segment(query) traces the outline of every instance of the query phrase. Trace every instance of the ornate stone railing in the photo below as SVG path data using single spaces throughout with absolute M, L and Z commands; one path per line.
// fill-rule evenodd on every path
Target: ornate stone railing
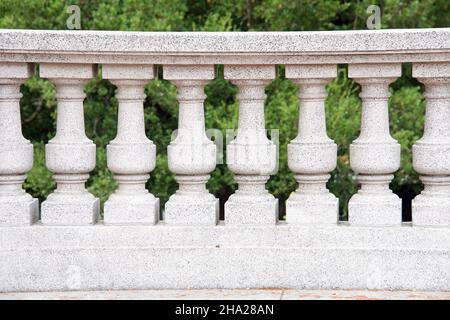
M 136 33 L 128 32 L 0 31 L 0 291 L 169 288 L 342 288 L 450 290 L 450 29 L 288 33 Z M 401 200 L 388 187 L 400 163 L 400 145 L 390 136 L 388 110 L 389 84 L 400 76 L 402 62 L 413 62 L 413 75 L 425 85 L 427 105 L 424 135 L 413 147 L 413 163 L 426 189 L 413 200 L 412 223 L 402 223 Z M 357 173 L 361 188 L 349 201 L 349 223 L 338 222 L 338 199 L 327 190 L 326 183 L 336 165 L 337 145 L 327 136 L 324 111 L 325 85 L 335 77 L 338 64 L 348 64 L 349 76 L 361 85 L 362 113 L 361 132 L 350 148 L 351 167 Z M 33 147 L 22 135 L 18 88 L 31 74 L 31 64 L 39 64 L 40 75 L 56 84 L 58 106 L 56 136 L 46 145 L 46 165 L 53 174 L 58 188 L 40 205 L 21 186 L 33 164 Z M 299 85 L 300 114 L 298 135 L 289 146 L 289 168 L 294 172 L 299 186 L 286 202 L 286 221 L 278 221 L 278 200 L 265 189 L 265 184 L 277 166 L 277 147 L 267 138 L 264 123 L 265 86 L 275 78 L 275 67 L 286 64 L 286 76 Z M 143 106 L 145 84 L 154 77 L 153 65 L 162 65 L 164 76 L 178 87 L 179 115 L 178 134 L 168 148 L 169 168 L 176 176 L 179 188 L 166 204 L 162 221 L 159 212 L 159 200 L 144 188 L 155 165 L 156 147 L 145 134 Z M 225 221 L 219 221 L 218 200 L 206 190 L 206 183 L 216 164 L 216 145 L 206 137 L 203 108 L 204 86 L 215 77 L 214 67 L 223 63 L 225 77 L 238 87 L 240 107 L 237 137 L 227 146 L 227 163 L 240 187 L 225 205 Z M 119 104 L 117 137 L 107 147 L 108 166 L 118 183 L 118 189 L 105 204 L 103 221 L 99 221 L 99 201 L 85 189 L 85 183 L 95 166 L 95 145 L 85 135 L 83 106 L 84 86 L 93 76 L 98 65 L 102 65 L 102 76 L 116 85 Z

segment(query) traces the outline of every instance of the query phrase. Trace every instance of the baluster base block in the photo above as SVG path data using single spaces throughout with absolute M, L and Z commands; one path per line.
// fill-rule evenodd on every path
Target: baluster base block
M 286 221 L 290 224 L 337 224 L 339 217 L 339 200 L 334 195 L 330 194 L 311 195 L 293 193 L 286 202 Z
M 111 199 L 106 202 L 104 206 L 104 224 L 109 225 L 155 225 L 159 220 L 159 212 L 160 202 L 158 198 L 156 198 L 149 193 L 148 196 L 141 199 L 136 200 L 136 198 L 118 197 L 115 199 Z
M 25 226 L 34 224 L 39 218 L 39 203 L 38 199 L 34 199 L 29 196 L 22 201 L 1 199 L 0 202 L 0 226 Z
M 100 209 L 100 203 L 99 199 L 88 196 L 77 199 L 74 197 L 63 197 L 57 201 L 50 199 L 51 195 L 48 200 L 42 203 L 41 212 L 41 222 L 45 225 L 91 225 L 97 223 Z
M 450 197 L 426 197 L 422 195 L 418 195 L 412 202 L 412 221 L 413 225 L 420 226 L 437 226 L 450 227 Z
M 402 206 L 401 199 L 393 193 L 386 195 L 364 195 L 357 193 L 350 200 L 348 206 L 349 224 L 361 226 L 385 226 L 389 225 L 394 226 L 402 224 Z
M 225 224 L 230 225 L 273 225 L 277 223 L 278 219 L 278 199 L 276 199 L 272 196 L 263 198 L 254 197 L 253 199 L 241 199 L 235 193 L 225 204 Z
M 170 199 L 165 206 L 164 220 L 166 224 L 171 225 L 217 225 L 219 218 L 219 200 L 214 198 L 207 201 L 200 201 L 196 202 L 192 201 L 187 202 L 174 200 Z

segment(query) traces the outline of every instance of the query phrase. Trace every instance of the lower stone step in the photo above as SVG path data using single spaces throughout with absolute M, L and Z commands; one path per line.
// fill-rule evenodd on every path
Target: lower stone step
M 0 228 L 0 292 L 115 290 L 187 289 L 230 289 L 267 288 L 321 290 L 385 290 L 450 291 L 450 233 L 448 228 L 399 226 L 395 227 L 358 227 L 343 225 L 294 226 L 283 223 L 271 226 L 231 226 L 225 225 L 196 227 L 170 226 L 163 223 L 153 226 L 106 226 L 100 223 L 92 226 L 43 226 L 38 224 L 27 227 Z

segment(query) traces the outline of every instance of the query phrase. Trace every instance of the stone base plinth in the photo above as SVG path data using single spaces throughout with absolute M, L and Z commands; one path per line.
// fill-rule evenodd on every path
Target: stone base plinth
M 311 195 L 294 193 L 286 202 L 286 222 L 292 224 L 337 224 L 339 217 L 339 201 L 333 194 L 317 195 Z
M 254 197 L 254 199 L 241 197 L 235 194 L 225 203 L 225 223 L 228 225 L 273 225 L 277 223 L 278 219 L 278 199 L 276 199 L 272 196 L 268 196 L 263 198 Z
M 159 211 L 160 203 L 159 199 L 148 193 L 148 196 L 139 198 L 133 197 L 115 197 L 105 202 L 104 209 L 104 223 L 107 225 L 125 225 L 129 224 L 130 225 L 134 224 L 139 225 L 153 225 L 159 221 Z
M 0 226 L 19 226 L 30 225 L 36 222 L 39 218 L 39 201 L 28 196 L 22 200 L 17 201 L 11 200 L 4 200 L 0 199 Z
M 93 197 L 89 197 L 62 197 L 54 200 L 50 198 L 42 203 L 41 210 L 41 223 L 47 225 L 89 225 L 94 224 L 98 220 L 100 208 L 100 200 Z
M 420 226 L 443 226 L 450 227 L 450 198 L 434 197 L 425 197 L 419 194 L 412 202 L 412 221 L 413 225 Z
M 239 288 L 344 289 L 450 291 L 450 235 L 449 228 L 407 226 L 389 227 L 359 227 L 342 224 L 333 226 L 325 225 L 304 226 L 292 225 L 280 221 L 276 226 L 232 226 L 221 223 L 216 226 L 170 226 L 160 223 L 154 226 L 106 226 L 100 223 L 93 226 L 44 226 L 39 223 L 32 226 L 20 227 L 0 227 L 1 240 L 0 245 L 0 292 L 91 290 L 187 289 Z
M 165 205 L 164 220 L 166 224 L 171 225 L 217 225 L 219 218 L 219 200 L 214 198 L 206 201 L 200 201 L 196 202 L 191 199 L 189 201 L 185 201 L 174 199 L 169 200 Z
M 370 226 L 397 226 L 402 224 L 402 204 L 401 200 L 396 194 L 391 193 L 386 195 L 380 196 L 355 194 L 350 200 L 348 206 L 348 221 L 351 225 Z

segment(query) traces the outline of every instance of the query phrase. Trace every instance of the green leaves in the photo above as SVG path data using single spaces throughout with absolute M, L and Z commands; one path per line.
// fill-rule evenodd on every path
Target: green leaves
M 391 127 L 392 136 L 401 144 L 401 168 L 395 175 L 394 180 L 391 185 L 394 191 L 398 191 L 405 186 L 411 189 L 416 193 L 420 192 L 422 188 L 418 175 L 412 168 L 412 145 L 422 136 L 424 124 L 425 104 L 420 87 L 403 87 L 394 92 L 389 102 L 390 109 Z
M 359 86 L 352 80 L 348 78 L 346 68 L 342 67 L 338 69 L 338 77 L 327 86 L 328 97 L 326 101 L 326 109 L 327 131 L 329 137 L 334 140 L 338 147 L 338 155 L 337 168 L 332 172 L 331 177 L 327 185 L 331 192 L 339 198 L 340 211 L 342 218 L 346 219 L 347 215 L 347 205 L 348 201 L 353 194 L 357 192 L 357 182 L 354 172 L 350 169 L 349 154 L 349 146 L 354 139 L 359 135 L 361 116 L 361 102 L 358 96 L 359 90 Z
M 335 21 L 338 13 L 345 10 L 349 5 L 343 4 L 338 0 L 330 0 L 326 1 L 316 0 L 299 0 L 295 1 L 273 0 L 267 0 L 258 4 L 255 9 L 255 13 L 262 18 L 261 22 L 258 29 L 261 30 L 267 29 L 272 30 L 299 31 L 310 30 L 326 30 L 335 28 Z
M 187 9 L 183 0 L 151 0 L 147 1 L 133 0 L 110 0 L 112 1 L 98 3 L 98 6 L 89 6 L 92 11 L 92 17 L 86 23 L 86 29 L 107 30 L 149 31 L 176 31 L 181 30 L 185 13 Z
M 57 0 L 0 0 L 0 28 L 43 29 L 67 29 L 66 21 L 70 15 L 66 10 L 68 6 L 75 4 L 81 8 L 81 29 L 86 30 L 170 31 L 230 31 L 234 30 L 277 31 L 327 30 L 348 29 L 365 29 L 368 16 L 366 9 L 375 2 L 371 0 L 348 1 L 332 0 L 298 0 L 294 1 L 278 0 L 114 0 L 107 1 L 95 0 L 64 1 Z M 450 23 L 450 2 L 446 0 L 385 0 L 378 2 L 382 15 L 381 20 L 382 28 L 405 28 L 448 27 Z
M 48 171 L 45 165 L 45 145 L 42 143 L 33 143 L 34 147 L 34 166 L 30 172 L 28 173 L 27 178 L 24 184 L 24 188 L 34 197 L 43 200 L 55 189 L 56 185 L 52 178 L 52 175 L 50 171 Z
M 21 86 L 21 93 L 24 95 L 20 102 L 21 108 L 23 133 L 26 138 L 36 141 L 46 141 L 55 134 L 56 108 L 56 93 L 54 85 L 48 81 L 35 76 L 28 80 L 25 84 Z

